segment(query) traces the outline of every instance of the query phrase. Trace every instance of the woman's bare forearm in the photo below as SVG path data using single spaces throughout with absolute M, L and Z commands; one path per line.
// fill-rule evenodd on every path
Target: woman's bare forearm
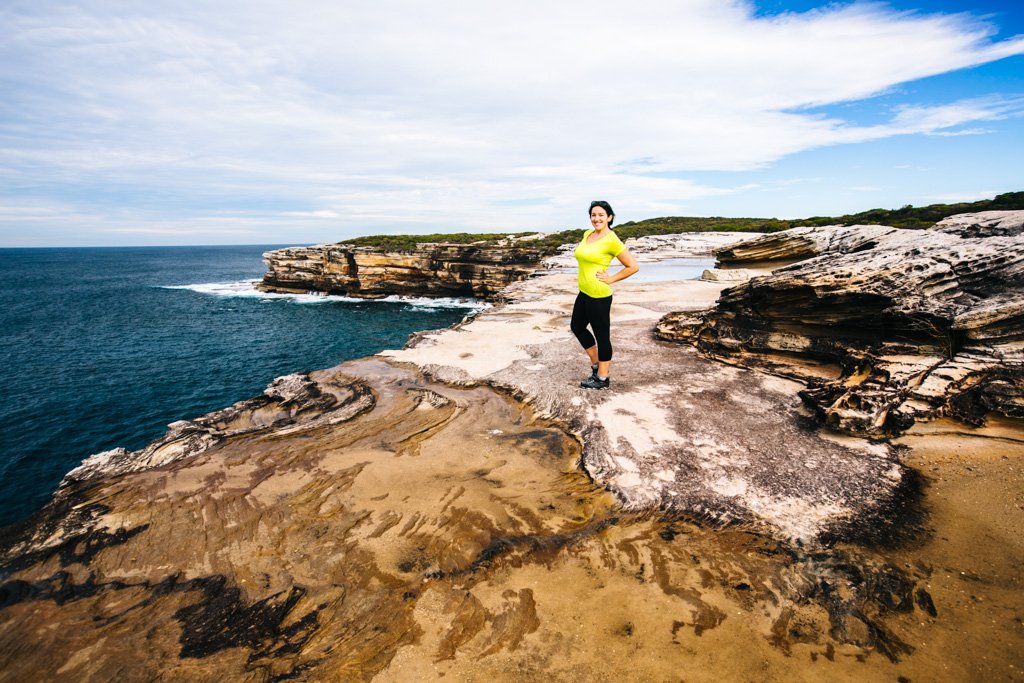
M 639 266 L 632 266 L 630 267 L 625 267 L 618 271 L 614 274 L 609 276 L 606 282 L 610 284 L 623 280 L 629 277 L 639 271 Z

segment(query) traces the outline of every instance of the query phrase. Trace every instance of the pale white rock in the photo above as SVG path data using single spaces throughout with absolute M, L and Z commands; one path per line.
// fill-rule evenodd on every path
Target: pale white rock
M 754 276 L 754 271 L 747 269 L 733 269 L 729 270 L 723 269 L 705 269 L 702 274 L 701 279 L 706 281 L 723 282 L 740 282 L 748 280 Z
M 967 237 L 1015 236 L 1024 235 L 1024 210 L 1012 210 L 1008 211 L 987 211 L 955 215 L 939 221 L 931 230 Z

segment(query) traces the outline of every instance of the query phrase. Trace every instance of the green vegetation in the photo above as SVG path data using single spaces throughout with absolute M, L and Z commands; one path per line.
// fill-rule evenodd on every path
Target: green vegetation
M 528 232 L 524 233 L 458 233 L 415 235 L 373 235 L 344 240 L 340 244 L 356 247 L 373 247 L 391 251 L 414 251 L 418 243 L 436 243 L 441 242 L 448 243 L 467 244 L 476 242 L 493 243 L 504 238 L 531 235 L 537 233 Z
M 802 226 L 869 224 L 880 224 L 913 229 L 926 229 L 945 217 L 956 214 L 992 210 L 1024 210 L 1024 191 L 997 195 L 994 199 L 968 203 L 948 204 L 936 204 L 923 207 L 905 206 L 895 210 L 877 209 L 836 217 L 813 217 L 805 219 L 785 220 L 770 218 L 680 217 L 663 217 L 623 223 L 615 226 L 616 233 L 624 240 L 635 237 L 692 232 L 732 231 L 749 232 L 774 232 Z M 343 245 L 371 247 L 391 251 L 414 251 L 418 244 L 443 242 L 462 244 L 479 243 L 483 246 L 492 246 L 507 238 L 520 238 L 539 233 L 523 232 L 519 233 L 462 233 L 415 235 L 377 235 L 354 238 L 338 243 Z M 562 231 L 522 242 L 521 246 L 539 249 L 545 253 L 554 253 L 562 245 L 578 242 L 585 230 L 575 229 Z
M 955 214 L 994 210 L 1015 210 L 1024 209 L 1024 192 L 1013 192 L 998 195 L 993 199 L 968 203 L 948 204 L 936 204 L 923 207 L 914 207 L 908 204 L 896 210 L 873 209 L 865 212 L 837 217 L 815 217 L 793 222 L 793 226 L 873 224 L 879 224 L 912 229 L 927 229 L 942 219 Z
M 792 221 L 760 218 L 689 217 L 661 217 L 637 221 L 631 221 L 615 226 L 616 233 L 623 239 L 648 235 L 673 234 L 692 232 L 773 232 L 792 228 Z
M 356 247 L 371 247 L 387 251 L 414 251 L 419 244 L 436 243 L 473 244 L 478 243 L 482 246 L 492 246 L 504 240 L 534 236 L 541 234 L 534 232 L 523 232 L 521 233 L 456 233 L 413 235 L 374 235 L 355 238 L 339 242 L 339 244 Z M 522 246 L 541 250 L 545 254 L 554 253 L 561 245 L 580 240 L 584 230 L 566 230 L 522 242 Z

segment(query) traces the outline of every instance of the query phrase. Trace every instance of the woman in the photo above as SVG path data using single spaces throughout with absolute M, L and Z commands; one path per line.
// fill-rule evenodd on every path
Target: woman
M 639 270 L 637 263 L 611 228 L 614 218 L 612 207 L 606 201 L 593 201 L 590 206 L 590 217 L 593 229 L 586 231 L 574 253 L 579 265 L 578 278 L 579 290 L 572 313 L 571 329 L 585 350 L 591 362 L 591 376 L 579 385 L 585 389 L 607 389 L 610 385 L 609 375 L 612 347 L 610 340 L 610 310 L 612 299 L 612 289 L 610 285 L 631 276 Z M 613 257 L 617 258 L 624 267 L 613 275 L 606 273 Z M 587 329 L 588 324 L 593 333 Z

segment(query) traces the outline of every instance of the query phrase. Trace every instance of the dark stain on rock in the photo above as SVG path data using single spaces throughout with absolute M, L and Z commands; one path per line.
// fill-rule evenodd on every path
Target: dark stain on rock
M 303 588 L 296 586 L 248 605 L 243 604 L 240 588 L 227 585 L 227 577 L 218 575 L 194 580 L 192 585 L 204 595 L 197 603 L 181 608 L 174 615 L 183 629 L 180 638 L 181 658 L 203 658 L 224 649 L 235 647 L 246 647 L 254 650 L 249 661 L 261 657 L 297 652 L 316 629 L 319 607 L 287 626 L 281 625 L 305 593 Z
M 200 592 L 200 598 L 196 603 L 179 609 L 174 614 L 181 627 L 179 656 L 183 658 L 202 658 L 227 648 L 242 647 L 250 649 L 249 663 L 265 658 L 276 659 L 299 652 L 318 627 L 318 613 L 327 605 L 318 605 L 315 609 L 286 625 L 285 621 L 305 594 L 305 590 L 297 586 L 247 605 L 243 602 L 240 589 L 229 585 L 226 577 L 221 574 L 182 582 L 175 575 L 157 583 L 98 582 L 92 572 L 82 583 L 76 583 L 70 572 L 60 571 L 45 579 L 34 583 L 16 579 L 0 586 L 0 610 L 27 601 L 53 600 L 58 605 L 93 597 L 105 592 L 132 589 L 145 589 L 145 596 L 119 613 L 100 621 L 110 623 L 171 593 Z
M 0 575 L 9 575 L 30 566 L 43 563 L 55 556 L 59 557 L 60 567 L 67 567 L 73 564 L 88 565 L 97 554 L 106 549 L 124 544 L 150 527 L 147 523 L 131 529 L 120 528 L 112 532 L 90 529 L 69 536 L 59 543 L 20 554 L 13 552 L 11 547 L 5 548 L 6 561 L 0 566 Z M 92 509 L 82 514 L 99 516 L 108 510 L 102 506 L 96 506 Z
M 0 586 L 0 608 L 6 608 L 25 601 L 46 600 L 52 600 L 59 605 L 75 600 L 94 596 L 107 588 L 110 584 L 98 584 L 95 580 L 95 575 L 91 574 L 87 577 L 86 581 L 80 584 L 75 584 L 72 576 L 68 572 L 60 571 L 43 580 L 32 583 L 21 580 L 10 581 Z
M 937 617 L 937 611 L 930 595 L 924 588 L 918 588 L 915 594 L 915 597 L 918 607 L 934 618 Z
M 880 618 L 873 618 L 865 611 L 876 603 L 894 611 L 906 611 L 912 609 L 913 605 L 902 592 L 910 590 L 906 582 L 895 583 L 887 579 L 869 575 L 862 575 L 859 582 L 857 576 L 849 576 L 846 587 L 837 581 L 819 580 L 816 590 L 816 596 L 828 613 L 831 628 L 830 635 L 836 641 L 863 647 L 872 647 L 896 664 L 902 656 L 913 653 L 914 648 L 896 635 L 883 625 Z M 901 592 L 894 595 L 887 592 L 897 586 Z
M 855 519 L 837 524 L 821 535 L 819 540 L 828 547 L 840 542 L 849 542 L 871 548 L 886 549 L 895 549 L 925 542 L 931 535 L 931 530 L 927 525 L 928 514 L 924 501 L 927 480 L 920 472 L 911 468 L 903 468 L 900 482 L 890 496 L 871 509 L 865 511 Z
M 112 533 L 97 531 L 91 531 L 79 537 L 72 537 L 59 546 L 60 563 L 62 567 L 77 563 L 87 565 L 95 555 L 104 549 L 124 544 L 133 537 L 149 528 L 149 524 L 144 524 L 131 529 L 120 528 Z
M 500 537 L 495 539 L 477 555 L 465 569 L 450 571 L 435 570 L 426 574 L 424 578 L 437 580 L 472 574 L 489 569 L 500 559 L 517 556 L 521 562 L 527 557 L 545 553 L 557 553 L 562 549 L 618 523 L 618 518 L 609 518 L 592 523 L 573 532 L 547 535 L 533 534 Z
M 498 440 L 515 448 L 520 451 L 526 450 L 539 456 L 561 459 L 564 455 L 566 450 L 565 435 L 559 430 L 553 429 L 539 428 L 518 432 L 498 435 Z

